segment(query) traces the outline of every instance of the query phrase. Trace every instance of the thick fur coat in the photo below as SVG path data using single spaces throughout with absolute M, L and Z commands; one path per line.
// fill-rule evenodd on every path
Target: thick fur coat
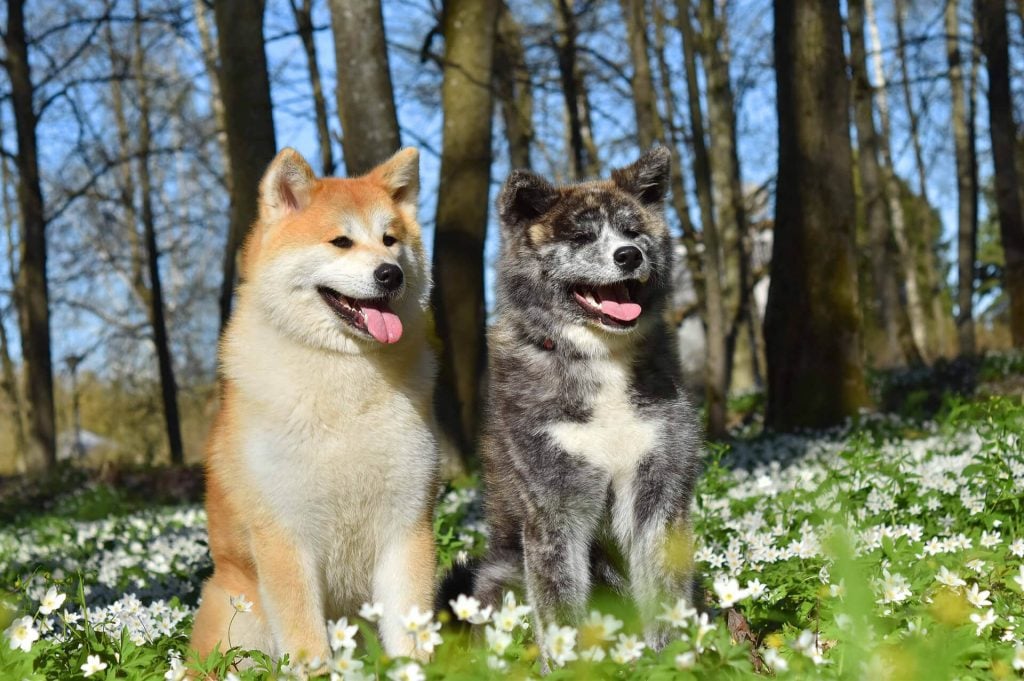
M 614 171 L 611 179 L 557 187 L 531 172 L 515 171 L 498 197 L 502 236 L 496 318 L 488 336 L 490 380 L 483 452 L 490 551 L 476 577 L 476 595 L 486 603 L 498 603 L 503 590 L 523 577 L 535 618 L 535 633 L 541 640 L 549 623 L 572 621 L 583 615 L 593 582 L 606 565 L 598 550 L 602 537 L 614 543 L 625 559 L 628 586 L 646 623 L 649 645 L 662 646 L 668 634 L 655 619 L 661 604 L 692 595 L 692 573 L 688 513 L 700 466 L 700 431 L 697 418 L 683 391 L 673 329 L 666 323 L 664 313 L 671 287 L 672 243 L 663 215 L 671 155 L 663 148 L 650 151 L 633 165 Z
M 261 183 L 259 217 L 245 246 L 237 305 L 221 345 L 222 401 L 207 451 L 207 506 L 214 573 L 204 586 L 191 646 L 201 654 L 232 645 L 300 659 L 329 659 L 326 619 L 355 614 L 363 602 L 382 603 L 381 637 L 388 654 L 412 654 L 412 643 L 398 619 L 414 605 L 428 612 L 434 595 L 435 562 L 432 521 L 438 466 L 431 405 L 435 366 L 426 338 L 429 272 L 416 214 L 419 157 L 415 149 L 403 150 L 364 177 L 351 179 L 316 178 L 304 158 L 287 148 L 277 155 Z M 252 612 L 235 615 L 229 598 L 241 594 L 254 603 Z

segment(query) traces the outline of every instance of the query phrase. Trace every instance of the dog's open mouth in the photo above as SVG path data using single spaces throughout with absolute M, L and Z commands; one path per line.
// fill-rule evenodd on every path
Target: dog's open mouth
M 585 312 L 608 326 L 620 328 L 633 326 L 642 313 L 642 306 L 636 302 L 638 282 L 629 281 L 597 286 L 582 284 L 574 286 L 571 291 L 575 300 Z
M 334 290 L 321 286 L 316 289 L 328 306 L 342 319 L 355 328 L 367 334 L 379 342 L 387 344 L 397 343 L 404 329 L 401 320 L 391 309 L 385 299 L 376 299 L 358 300 L 345 296 Z

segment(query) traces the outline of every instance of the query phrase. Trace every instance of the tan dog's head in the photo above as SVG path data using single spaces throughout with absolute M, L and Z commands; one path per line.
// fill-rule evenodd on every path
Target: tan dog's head
M 399 342 L 410 325 L 420 326 L 427 306 L 430 286 L 425 254 L 416 214 L 419 185 L 418 150 L 406 147 L 364 176 L 350 179 L 316 178 L 308 163 L 295 149 L 285 148 L 273 159 L 260 184 L 259 217 L 245 245 L 242 266 L 246 303 L 256 305 L 267 321 L 282 332 L 303 344 L 334 351 L 356 353 Z

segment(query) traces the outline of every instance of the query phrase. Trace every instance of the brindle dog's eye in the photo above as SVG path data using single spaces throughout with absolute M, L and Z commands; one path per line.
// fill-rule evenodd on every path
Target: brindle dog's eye
M 345 249 L 350 249 L 353 245 L 353 241 L 349 237 L 345 236 L 341 236 L 329 241 L 332 245 L 338 248 Z
M 385 234 L 383 238 L 383 243 L 386 247 L 390 247 L 397 243 L 397 239 L 391 235 Z
M 579 245 L 583 245 L 591 243 L 596 240 L 596 235 L 590 232 L 579 232 L 574 234 L 571 238 L 572 243 Z
M 634 239 L 640 236 L 640 233 L 634 229 L 628 228 L 624 230 L 624 234 L 627 238 Z

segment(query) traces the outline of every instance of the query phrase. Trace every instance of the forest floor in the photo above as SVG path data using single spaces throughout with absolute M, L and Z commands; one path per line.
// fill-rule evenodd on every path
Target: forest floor
M 876 397 L 889 411 L 864 415 L 835 430 L 783 436 L 754 436 L 754 421 L 729 445 L 711 447 L 694 506 L 695 558 L 706 594 L 700 615 L 685 603 L 666 603 L 662 621 L 672 630 L 672 642 L 658 654 L 646 648 L 633 609 L 610 593 L 597 594 L 592 615 L 576 629 L 565 627 L 548 631 L 549 655 L 556 667 L 549 678 L 739 678 L 770 674 L 794 678 L 949 679 L 1018 678 L 1024 671 L 1024 409 L 1021 393 L 1024 360 L 1018 355 L 884 376 L 876 380 Z M 0 483 L 0 679 L 183 679 L 188 666 L 225 675 L 244 650 L 200 662 L 188 659 L 186 647 L 199 587 L 211 570 L 197 471 L 161 471 L 97 475 L 68 469 L 44 483 Z M 490 678 L 501 673 L 516 678 L 538 675 L 538 656 L 526 609 L 509 600 L 498 612 L 482 613 L 472 600 L 460 599 L 452 613 L 408 619 L 410 634 L 434 657 L 426 665 L 382 656 L 374 633 L 372 609 L 329 626 L 336 656 L 323 666 L 335 678 Z M 475 481 L 455 483 L 442 498 L 435 523 L 442 567 L 478 557 L 486 542 Z M 311 670 L 252 655 L 251 664 L 238 678 L 304 678 Z M 252 616 L 240 600 L 238 618 Z

